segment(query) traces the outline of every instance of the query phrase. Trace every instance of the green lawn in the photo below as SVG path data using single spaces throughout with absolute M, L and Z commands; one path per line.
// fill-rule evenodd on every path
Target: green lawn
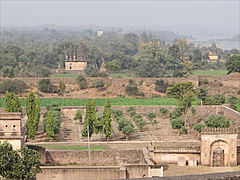
M 195 75 L 204 76 L 208 76 L 223 75 L 227 75 L 227 71 L 225 70 L 208 70 L 204 71 L 194 71 L 193 74 Z
M 59 145 L 53 145 L 47 144 L 49 145 L 42 145 L 40 146 L 44 146 L 44 147 L 56 150 L 88 150 L 88 146 L 75 146 Z M 103 150 L 106 148 L 96 146 L 92 146 L 91 148 L 90 146 L 90 150 Z
M 76 78 L 80 75 L 78 74 L 52 74 L 51 77 L 60 77 L 58 78 L 72 77 Z
M 120 78 L 126 77 L 125 76 L 125 74 L 123 73 L 115 73 L 111 74 L 111 77 Z
M 177 101 L 175 99 L 171 98 L 111 98 L 111 105 L 120 106 L 125 106 L 127 105 L 132 106 L 136 105 L 140 106 L 161 105 L 176 105 L 177 103 Z M 76 99 L 70 98 L 40 98 L 40 105 L 44 107 L 52 103 L 56 103 L 60 106 L 85 106 L 88 99 L 86 98 L 74 98 Z M 104 106 L 106 99 L 107 98 L 96 98 L 96 105 L 100 106 Z M 4 105 L 4 98 L 0 98 L 0 107 L 3 107 Z M 22 98 L 21 101 L 22 106 L 25 106 L 26 104 L 26 98 Z

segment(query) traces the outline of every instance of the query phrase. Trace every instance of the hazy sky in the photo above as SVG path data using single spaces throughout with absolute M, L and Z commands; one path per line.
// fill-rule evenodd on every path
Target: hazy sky
M 215 0 L 167 0 L 106 0 L 77 0 L 73 1 L 63 0 L 37 0 L 19 0 L 15 1 L 11 0 L 0 0 L 1 16 L 1 26 L 33 26 L 49 24 L 64 25 L 70 26 L 91 25 L 89 24 L 118 27 L 133 27 L 150 29 L 159 28 L 164 30 L 168 29 L 177 31 L 198 30 L 225 32 L 230 32 L 235 34 L 239 33 L 240 23 L 240 0 L 227 0 L 223 1 Z

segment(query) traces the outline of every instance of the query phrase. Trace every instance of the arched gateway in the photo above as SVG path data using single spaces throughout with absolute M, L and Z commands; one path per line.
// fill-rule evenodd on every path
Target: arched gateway
M 202 130 L 201 141 L 201 165 L 220 166 L 228 166 L 237 165 L 237 130 L 232 128 L 205 128 Z

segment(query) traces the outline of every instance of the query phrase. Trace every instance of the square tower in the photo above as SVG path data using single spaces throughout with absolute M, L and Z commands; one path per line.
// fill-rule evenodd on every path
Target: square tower
M 21 113 L 13 112 L 10 112 L 6 113 L 0 113 L 0 142 L 8 141 L 12 145 L 14 149 L 21 149 L 24 143 L 24 137 L 22 129 L 22 124 Z

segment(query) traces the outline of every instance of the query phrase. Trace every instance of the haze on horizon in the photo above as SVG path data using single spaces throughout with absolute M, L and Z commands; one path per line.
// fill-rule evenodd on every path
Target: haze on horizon
M 234 35 L 238 34 L 240 30 L 240 2 L 237 0 L 230 0 L 226 1 L 218 0 L 203 1 L 187 0 L 180 1 L 172 0 L 168 1 L 162 0 L 156 1 L 158 0 L 132 0 L 128 1 L 124 0 L 98 0 L 100 1 L 92 0 L 67 1 L 61 0 L 40 1 L 36 0 L 30 1 L 26 0 L 21 1 L 11 0 L 0 0 L 1 6 L 0 17 L 2 27 L 32 27 L 42 25 L 54 24 L 55 25 L 74 26 L 93 25 L 113 27 L 134 28 L 141 28 L 176 31 L 181 33 L 206 31 L 213 32 L 230 33 Z

